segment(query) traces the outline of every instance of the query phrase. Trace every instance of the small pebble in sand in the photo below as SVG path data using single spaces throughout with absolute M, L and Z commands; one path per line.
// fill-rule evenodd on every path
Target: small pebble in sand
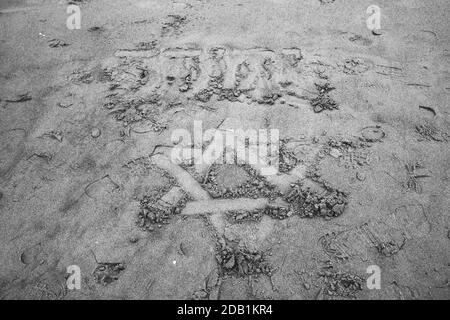
M 101 134 L 101 133 L 100 129 L 96 128 L 94 128 L 93 130 L 92 128 L 91 135 L 94 138 L 98 138 Z
M 363 173 L 359 172 L 356 173 L 356 178 L 360 181 L 365 181 L 366 177 L 367 176 Z
M 342 153 L 337 149 L 334 148 L 330 150 L 330 156 L 332 156 L 334 158 L 338 158 L 342 156 Z
M 138 242 L 139 241 L 139 237 L 135 236 L 131 236 L 129 239 L 129 242 L 133 244 Z
M 381 29 L 374 29 L 373 31 L 372 29 L 372 34 L 377 36 L 385 34 L 383 33 L 385 32 Z

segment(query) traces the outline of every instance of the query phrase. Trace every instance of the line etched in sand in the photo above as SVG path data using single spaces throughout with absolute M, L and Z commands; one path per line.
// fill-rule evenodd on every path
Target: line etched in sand
M 150 58 L 156 57 L 160 54 L 159 50 L 141 50 L 125 49 L 121 49 L 116 51 L 114 54 L 117 57 L 131 57 Z
M 249 147 L 247 151 L 249 158 L 258 159 L 255 163 L 250 163 L 251 166 L 260 174 L 264 175 L 268 182 L 278 187 L 280 191 L 285 192 L 289 190 L 291 184 L 296 182 L 300 179 L 303 179 L 305 175 L 305 167 L 301 165 L 293 169 L 290 174 L 279 173 L 276 168 L 266 163 L 264 159 L 261 159 L 258 155 L 257 147 L 253 148 Z M 218 129 L 225 132 L 227 130 L 236 130 L 243 127 L 239 119 L 231 118 L 227 118 Z M 217 141 L 214 139 L 205 150 L 204 155 L 214 154 L 212 150 L 222 150 L 219 148 L 223 147 L 223 141 Z M 200 175 L 205 175 L 211 165 L 205 162 L 201 162 L 195 165 L 195 169 Z M 270 172 L 267 170 L 272 170 L 274 174 L 262 174 Z M 229 145 L 228 147 L 233 147 L 233 145 Z M 244 161 L 247 159 L 239 159 Z M 241 141 L 239 142 L 243 143 L 245 142 Z
M 204 190 L 198 182 L 187 172 L 179 166 L 175 164 L 167 157 L 163 155 L 155 155 L 151 158 L 155 165 L 162 169 L 166 171 L 172 176 L 176 179 L 181 188 L 184 190 L 196 200 L 205 200 L 210 199 L 208 192 Z
M 240 198 L 236 199 L 226 199 L 204 200 L 190 202 L 186 204 L 186 206 L 182 212 L 182 214 L 186 215 L 205 214 L 222 214 L 231 211 L 239 210 L 240 211 L 250 211 L 259 209 L 263 209 L 268 206 L 268 199 L 264 198 L 255 199 L 245 198 Z
M 268 175 L 266 176 L 274 175 L 278 172 L 277 168 L 269 165 L 266 161 L 266 159 L 261 158 L 258 153 L 258 147 L 256 146 L 252 148 L 248 147 L 244 155 L 237 151 L 236 156 L 242 161 L 247 162 L 247 154 L 248 152 L 248 158 L 254 160 L 250 165 L 261 174 Z M 236 147 L 234 139 L 218 139 L 214 138 L 203 153 L 203 159 L 209 159 L 214 160 L 224 156 L 225 147 L 232 150 Z M 218 129 L 223 132 L 224 137 L 231 133 L 231 135 L 238 139 L 238 143 L 245 147 L 245 137 L 236 136 L 232 130 L 239 130 L 243 127 L 241 121 L 235 118 L 226 118 Z M 195 165 L 195 169 L 199 174 L 204 175 L 208 171 L 211 161 L 202 161 Z M 278 141 L 278 136 L 274 138 Z M 216 159 L 212 158 L 214 154 Z
M 174 206 L 175 205 L 184 197 L 185 193 L 182 188 L 181 188 L 177 186 L 173 186 L 160 200 L 162 203 L 162 205 Z

